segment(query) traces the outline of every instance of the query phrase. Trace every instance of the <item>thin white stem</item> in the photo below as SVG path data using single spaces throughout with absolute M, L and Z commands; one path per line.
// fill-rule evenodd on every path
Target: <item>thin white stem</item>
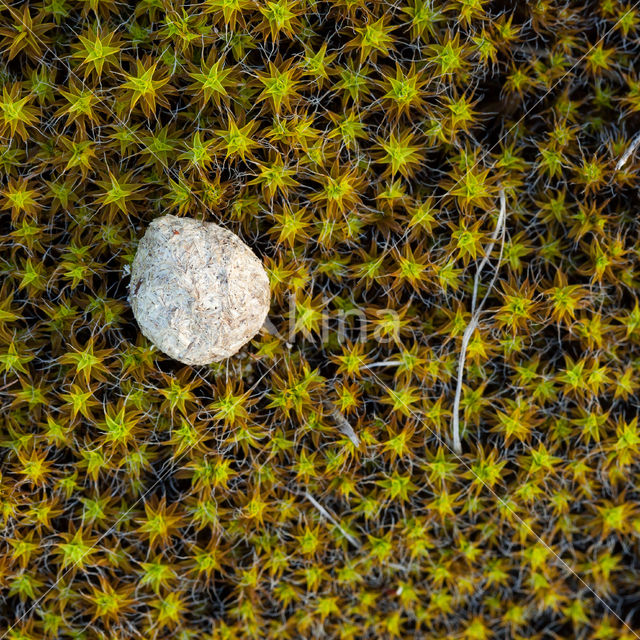
M 341 531 L 341 532 L 354 546 L 358 548 L 361 546 L 358 540 L 357 540 L 343 529 L 336 519 L 307 491 L 304 495 L 322 515 Z
M 505 221 L 506 213 L 506 201 L 504 191 L 500 192 L 501 205 L 499 215 L 494 232 L 491 238 L 491 242 L 486 249 L 485 254 L 478 268 L 474 281 L 474 287 L 472 301 L 472 313 L 474 313 L 476 308 L 477 292 L 481 273 L 484 267 L 488 262 L 496 241 L 502 230 Z
M 621 170 L 628 161 L 631 156 L 640 145 L 640 133 L 638 133 L 632 140 L 629 146 L 618 162 L 615 168 L 616 171 Z
M 360 447 L 360 441 L 356 433 L 350 423 L 344 417 L 333 403 L 325 399 L 324 403 L 330 411 L 330 415 L 335 421 L 340 432 L 347 436 L 356 447 Z
M 453 412 L 453 449 L 458 455 L 462 451 L 461 447 L 459 421 L 459 408 L 462 388 L 464 368 L 468 343 L 473 332 L 477 326 L 477 320 L 474 315 L 469 323 L 463 335 L 461 347 L 461 351 L 459 360 L 457 381 Z
M 364 369 L 370 369 L 387 366 L 399 366 L 404 363 L 401 361 L 388 360 L 390 361 L 385 361 L 368 364 L 363 366 Z
M 495 230 L 491 239 L 491 244 L 487 247 L 484 257 L 479 266 L 474 279 L 474 285 L 471 309 L 472 317 L 463 334 L 459 362 L 455 396 L 452 417 L 452 445 L 455 452 L 460 455 L 462 451 L 460 436 L 460 423 L 459 412 L 467 349 L 471 336 L 478 325 L 480 312 L 495 282 L 504 248 L 504 235 L 506 215 L 506 199 L 504 190 L 500 190 L 500 211 Z M 482 270 L 489 260 L 497 238 L 502 234 L 500 256 L 497 262 L 492 280 L 479 306 L 476 309 L 477 293 Z

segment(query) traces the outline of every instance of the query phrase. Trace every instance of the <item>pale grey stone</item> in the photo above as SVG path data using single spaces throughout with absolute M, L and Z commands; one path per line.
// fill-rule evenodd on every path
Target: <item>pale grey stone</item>
M 141 331 L 160 351 L 185 364 L 202 365 L 221 360 L 233 355 L 257 333 L 264 323 L 270 304 L 269 280 L 261 261 L 238 236 L 214 223 L 166 215 L 152 221 L 140 242 L 132 265 L 129 300 Z

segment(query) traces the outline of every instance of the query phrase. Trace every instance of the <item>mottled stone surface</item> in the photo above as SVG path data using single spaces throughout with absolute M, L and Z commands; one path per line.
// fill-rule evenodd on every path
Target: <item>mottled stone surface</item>
M 270 294 L 268 277 L 260 260 L 238 236 L 214 223 L 166 215 L 152 221 L 140 242 L 132 265 L 129 300 L 142 333 L 161 351 L 180 362 L 191 365 L 201 365 L 221 360 L 234 354 L 255 335 L 264 323 L 269 308 Z

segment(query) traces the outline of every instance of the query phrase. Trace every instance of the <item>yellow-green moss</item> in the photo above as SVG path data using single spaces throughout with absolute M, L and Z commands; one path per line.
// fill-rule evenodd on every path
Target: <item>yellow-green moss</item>
M 12 640 L 127 638 L 337 638 L 631 638 L 640 627 L 637 611 L 640 353 L 638 155 L 614 168 L 640 127 L 639 10 L 620 0 L 555 1 L 411 0 L 393 3 L 358 0 L 208 0 L 204 2 L 85 0 L 48 0 L 0 5 L 0 218 L 2 229 L 0 308 L 0 635 Z M 260 254 L 271 278 L 273 327 L 227 362 L 191 369 L 163 357 L 140 335 L 126 301 L 128 268 L 143 228 L 164 212 L 214 221 L 237 233 Z M 460 339 L 470 319 L 474 276 L 496 223 L 501 188 L 505 191 L 509 217 L 500 265 L 495 250 L 480 282 L 479 299 L 499 271 L 468 349 L 460 409 L 463 455 L 456 457 L 449 446 Z

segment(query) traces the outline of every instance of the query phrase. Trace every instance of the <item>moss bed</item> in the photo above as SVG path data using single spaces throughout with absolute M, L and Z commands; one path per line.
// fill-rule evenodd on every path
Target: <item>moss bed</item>
M 640 126 L 640 9 L 624 1 L 352 0 L 207 0 L 203 2 L 88 0 L 0 1 L 0 638 L 9 640 L 236 639 L 632 639 L 640 632 L 639 544 L 640 232 L 638 205 L 640 153 L 631 150 Z M 167 213 L 214 221 L 240 236 L 260 256 L 269 274 L 272 300 L 268 326 L 236 356 L 211 366 L 187 367 L 163 355 L 141 336 L 128 303 L 128 271 L 139 239 L 152 219 Z M 459 407 L 462 453 L 452 450 L 454 403 L 464 332 L 472 320 L 474 297 L 485 302 L 466 349 Z M 504 227 L 487 257 L 504 192 L 507 207 Z

